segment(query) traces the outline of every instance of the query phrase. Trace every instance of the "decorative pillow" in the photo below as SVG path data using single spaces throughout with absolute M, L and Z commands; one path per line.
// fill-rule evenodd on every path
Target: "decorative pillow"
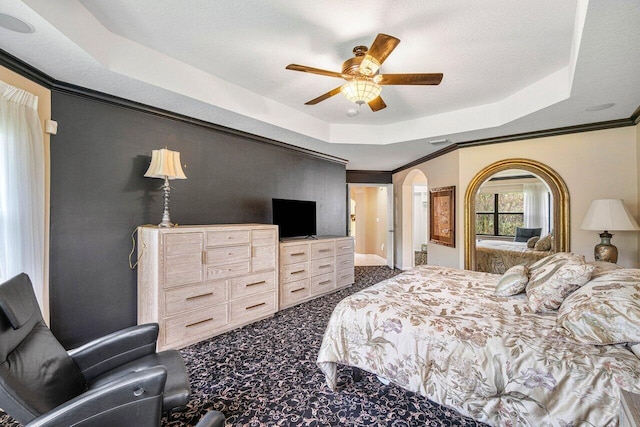
M 596 278 L 608 273 L 613 270 L 623 269 L 623 267 L 613 263 L 604 261 L 595 261 L 591 262 L 588 262 L 589 265 L 593 265 L 595 268 L 592 274 L 592 279 Z
M 548 234 L 543 237 L 540 238 L 535 244 L 534 249 L 538 251 L 547 251 L 551 250 L 552 244 L 552 234 Z
M 541 236 L 533 236 L 527 240 L 527 248 L 533 249 L 534 248 L 536 243 L 539 241 L 540 237 Z
M 588 344 L 603 345 L 632 342 L 640 342 L 640 269 L 617 269 L 594 279 L 565 299 L 558 312 L 557 322 L 565 334 L 582 343 Z
M 580 287 L 584 285 L 588 282 L 595 267 L 587 264 L 576 264 L 568 263 L 555 270 L 551 277 L 545 280 L 538 280 L 533 284 L 529 283 L 526 288 L 528 306 L 534 312 L 547 312 L 557 310 L 561 305 L 566 297 Z
M 495 295 L 504 297 L 516 295 L 522 293 L 525 289 L 529 279 L 527 266 L 522 265 L 517 265 L 510 268 L 503 274 L 498 283 L 495 290 Z
M 541 235 L 541 228 L 526 228 L 516 227 L 516 231 L 514 241 L 517 242 L 526 242 L 532 237 Z
M 529 270 L 529 275 L 530 277 L 528 287 L 536 284 L 540 281 L 544 281 L 551 277 L 559 268 L 566 264 L 585 264 L 585 260 L 584 256 L 568 252 L 558 252 L 543 258 L 528 266 Z

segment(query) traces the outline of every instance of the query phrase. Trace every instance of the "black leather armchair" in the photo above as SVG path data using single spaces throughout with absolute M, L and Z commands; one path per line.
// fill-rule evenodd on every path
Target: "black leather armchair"
M 28 276 L 21 274 L 0 285 L 0 407 L 17 420 L 30 426 L 104 426 L 127 425 L 140 427 L 159 426 L 162 413 L 184 407 L 190 399 L 190 389 L 188 376 L 182 357 L 175 349 L 156 353 L 158 324 L 148 324 L 131 327 L 106 336 L 67 352 L 53 335 L 44 322 Z M 213 410 L 201 420 L 197 427 L 224 426 L 224 415 Z

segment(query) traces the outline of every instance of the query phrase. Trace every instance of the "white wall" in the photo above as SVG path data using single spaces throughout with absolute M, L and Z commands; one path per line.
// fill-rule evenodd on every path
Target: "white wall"
M 406 268 L 413 264 L 410 259 L 403 259 L 402 253 L 413 255 L 409 234 L 408 238 L 403 236 L 403 220 L 411 219 L 411 215 L 404 215 L 402 210 L 404 193 L 413 198 L 413 191 L 411 187 L 403 193 L 403 184 L 411 186 L 413 182 L 405 182 L 407 177 L 411 173 L 411 168 L 397 173 L 393 175 L 394 194 L 396 198 L 395 233 L 396 265 L 402 268 Z M 423 172 L 427 179 L 429 189 L 456 185 L 456 200 L 460 199 L 458 180 L 459 180 L 459 149 L 431 161 L 420 164 L 416 168 Z M 458 254 L 459 242 L 455 248 L 429 243 L 429 264 L 455 267 L 459 266 L 459 258 Z M 456 241 L 462 230 L 461 225 L 456 220 Z M 458 208 L 456 207 L 456 217 L 459 218 Z
M 429 248 L 429 263 L 463 268 L 464 262 L 464 196 L 469 183 L 478 172 L 491 163 L 508 158 L 527 158 L 543 163 L 555 170 L 565 181 L 569 190 L 570 212 L 570 251 L 585 255 L 588 260 L 593 260 L 593 248 L 599 241 L 598 233 L 580 230 L 580 225 L 592 199 L 603 198 L 622 198 L 637 221 L 640 208 L 639 170 L 640 166 L 640 125 L 619 128 L 473 147 L 463 148 L 417 166 L 428 178 L 429 188 L 456 185 L 456 249 L 431 244 Z M 619 264 L 626 267 L 640 267 L 640 233 L 630 232 L 617 232 L 611 241 L 619 248 Z M 406 170 L 393 175 L 393 184 L 399 186 L 411 170 Z M 403 247 L 400 240 L 396 247 Z M 400 231 L 402 224 L 396 224 Z M 400 238 L 403 233 L 396 233 Z

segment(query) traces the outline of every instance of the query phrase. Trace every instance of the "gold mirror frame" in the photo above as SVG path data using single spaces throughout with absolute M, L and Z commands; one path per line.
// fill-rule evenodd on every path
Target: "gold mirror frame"
M 465 196 L 465 269 L 476 270 L 475 247 L 476 234 L 475 225 L 475 204 L 476 194 L 482 184 L 496 173 L 509 169 L 520 169 L 528 171 L 536 175 L 546 183 L 552 193 L 554 202 L 554 215 L 553 220 L 554 246 L 556 251 L 565 252 L 570 250 L 569 207 L 569 192 L 564 180 L 552 169 L 541 163 L 527 159 L 514 158 L 498 161 L 484 168 L 472 179 L 467 189 Z

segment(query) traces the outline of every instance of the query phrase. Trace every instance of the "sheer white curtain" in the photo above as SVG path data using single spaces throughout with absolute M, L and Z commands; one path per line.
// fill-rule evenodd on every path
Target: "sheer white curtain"
M 549 211 L 547 189 L 545 185 L 541 183 L 523 183 L 524 203 L 524 226 L 527 228 L 542 228 L 542 235 L 546 234 L 549 228 Z
M 45 200 L 45 168 L 43 134 L 37 110 L 38 97 L 0 81 L 0 282 L 22 272 L 27 273 L 32 281 L 39 303 L 43 308 L 43 287 Z

